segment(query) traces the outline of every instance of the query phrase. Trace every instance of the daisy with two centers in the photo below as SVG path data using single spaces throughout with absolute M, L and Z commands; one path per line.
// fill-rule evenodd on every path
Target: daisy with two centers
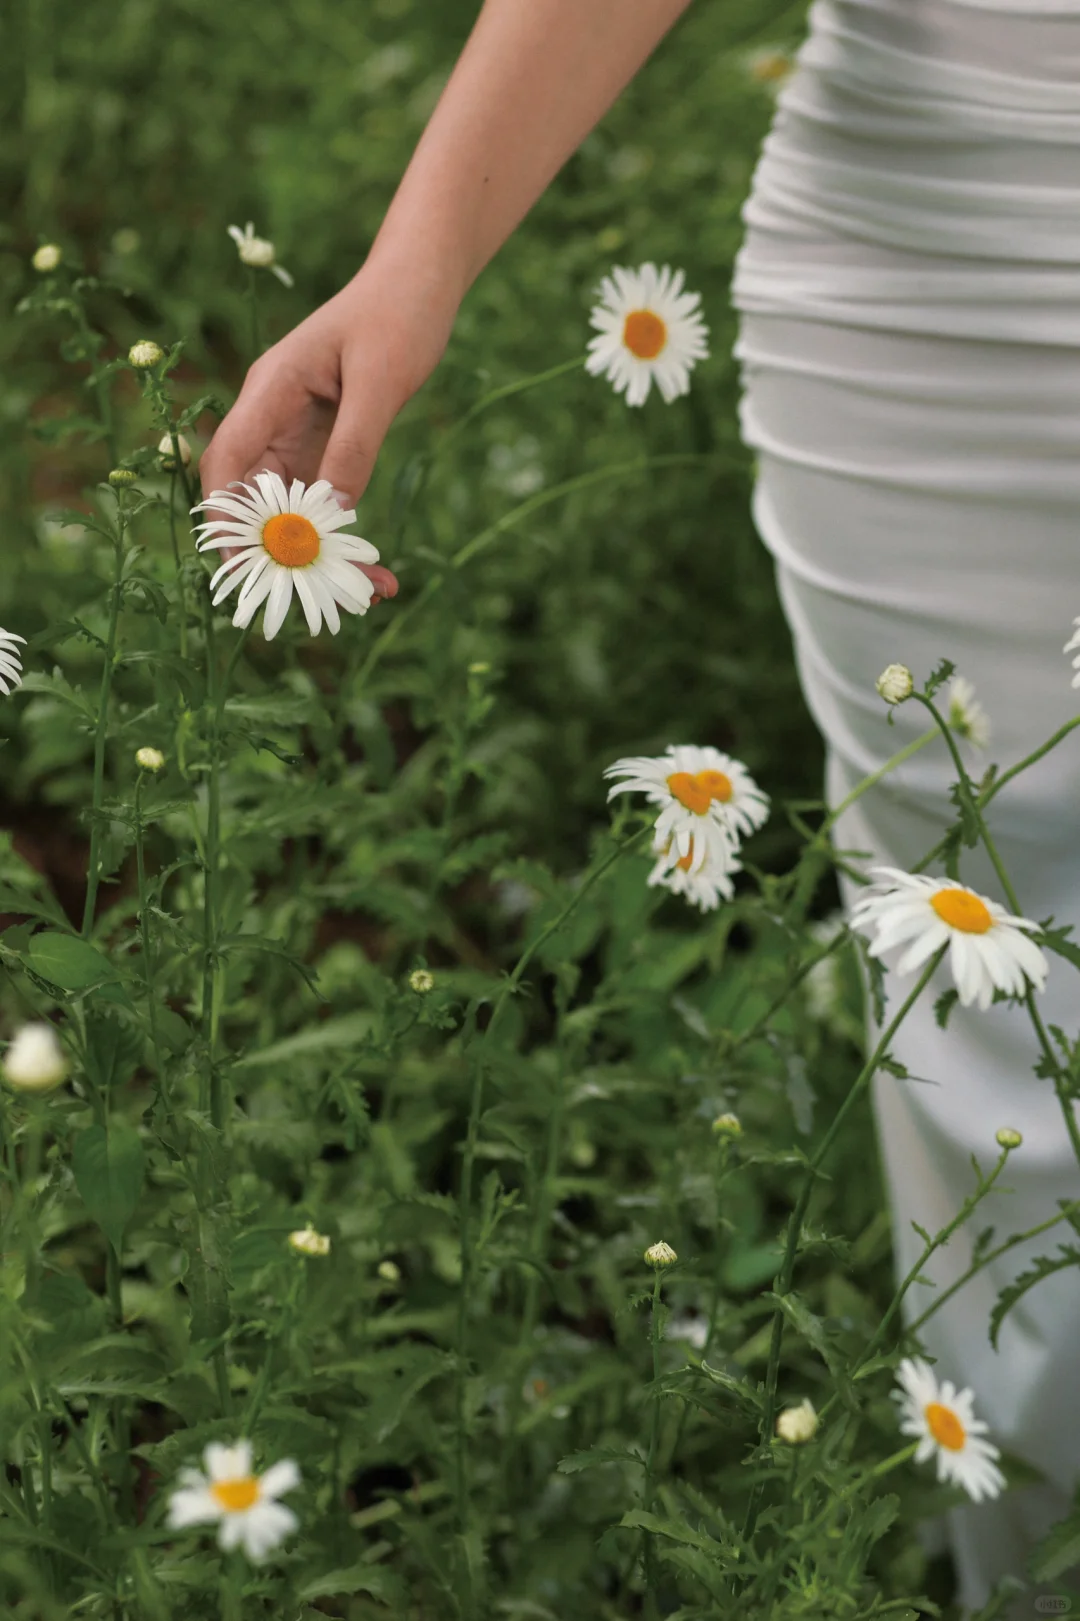
M 658 858 L 647 880 L 650 887 L 659 885 L 684 898 L 703 912 L 716 909 L 721 898 L 730 901 L 734 895 L 733 875 L 743 868 L 735 856 L 732 844 L 721 857 L 714 846 L 711 856 L 704 866 L 694 869 L 694 843 L 691 837 L 689 853 L 671 862 L 671 839 L 654 844 L 653 852 Z
M 203 1453 L 205 1473 L 191 1467 L 180 1470 L 179 1488 L 171 1493 L 166 1524 L 173 1530 L 199 1524 L 219 1523 L 219 1546 L 226 1551 L 241 1546 L 252 1561 L 258 1562 L 300 1523 L 293 1511 L 275 1500 L 300 1484 L 300 1473 L 293 1460 L 281 1460 L 260 1476 L 253 1475 L 251 1444 L 243 1439 L 231 1447 L 211 1442 Z
M 0 629 L 0 691 L 6 696 L 20 684 L 22 676 L 20 657 L 15 644 L 20 643 L 25 644 L 25 638 Z
M 936 1455 L 938 1482 L 959 1485 L 974 1502 L 997 1496 L 1006 1481 L 995 1461 L 1001 1455 L 995 1446 L 983 1438 L 989 1427 L 973 1415 L 974 1394 L 969 1388 L 957 1393 L 950 1380 L 939 1385 L 931 1368 L 920 1358 L 903 1359 L 896 1370 L 901 1389 L 892 1393 L 901 1406 L 900 1432 L 919 1439 L 914 1462 L 921 1463 Z
M 665 867 L 677 868 L 684 859 L 690 858 L 683 871 L 693 875 L 707 868 L 713 876 L 735 870 L 731 864 L 741 837 L 760 827 L 768 816 L 769 801 L 741 763 L 712 747 L 670 746 L 663 757 L 624 757 L 605 769 L 605 776 L 624 778 L 609 790 L 608 799 L 621 792 L 643 792 L 652 803 L 661 807 L 655 829 L 654 853 L 659 853 Z
M 920 968 L 939 948 L 949 945 L 951 969 L 962 1007 L 976 1003 L 982 1011 L 989 1007 L 996 990 L 1015 996 L 1025 995 L 1028 980 L 1036 990 L 1043 990 L 1049 966 L 1045 955 L 1025 931 L 1038 931 L 1036 922 L 1009 914 L 999 904 L 950 879 L 908 874 L 895 868 L 876 867 L 872 874 L 876 881 L 851 909 L 850 926 L 867 933 L 877 931 L 868 953 L 876 958 L 900 944 L 907 947 L 895 967 L 901 976 Z
M 263 634 L 268 641 L 274 638 L 284 621 L 295 588 L 312 637 L 319 633 L 323 617 L 332 635 L 340 630 L 339 606 L 349 613 L 365 615 L 374 595 L 373 583 L 354 564 L 376 563 L 380 553 L 368 540 L 338 532 L 356 520 L 355 510 L 343 510 L 335 500 L 328 480 L 318 480 L 309 487 L 296 478 L 288 489 L 278 474 L 268 471 L 256 473 L 254 486 L 237 483 L 213 492 L 191 511 L 208 510 L 225 514 L 197 525 L 199 550 L 237 548 L 238 552 L 219 567 L 210 582 L 215 607 L 243 580 L 232 624 L 239 628 L 247 626 L 264 600 Z
M 654 381 L 667 404 L 689 391 L 689 374 L 697 360 L 708 358 L 707 329 L 698 311 L 700 294 L 683 292 L 684 272 L 647 263 L 634 271 L 617 266 L 600 284 L 600 302 L 591 310 L 590 323 L 600 334 L 589 341 L 586 369 L 591 375 L 605 375 L 618 393 L 625 392 L 628 405 L 642 406 Z

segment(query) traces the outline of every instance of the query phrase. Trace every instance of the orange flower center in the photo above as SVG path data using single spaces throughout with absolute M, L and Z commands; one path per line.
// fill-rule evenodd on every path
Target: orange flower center
M 931 905 L 939 917 L 949 926 L 962 932 L 981 934 L 988 932 L 993 927 L 993 919 L 987 907 L 979 897 L 966 889 L 944 888 L 931 895 Z
M 687 809 L 699 815 L 705 815 L 708 811 L 710 803 L 715 800 L 725 803 L 731 799 L 733 790 L 730 780 L 722 771 L 707 770 L 696 773 L 677 772 L 667 776 L 666 783 L 673 797 Z
M 966 1437 L 966 1433 L 960 1420 L 951 1409 L 938 1403 L 928 1403 L 924 1410 L 924 1415 L 931 1434 L 939 1445 L 949 1450 L 958 1451 L 964 1448 Z
M 303 567 L 314 561 L 319 555 L 320 543 L 318 531 L 309 520 L 299 515 L 289 513 L 272 516 L 264 525 L 262 531 L 262 543 L 273 559 L 284 567 Z
M 694 857 L 693 839 L 691 839 L 688 853 L 677 861 L 676 865 L 678 869 L 687 872 L 692 865 Z
M 214 1482 L 210 1488 L 211 1493 L 226 1512 L 239 1512 L 249 1509 L 257 1501 L 259 1494 L 258 1480 L 252 1476 Z
M 637 357 L 646 360 L 655 358 L 665 346 L 667 339 L 667 328 L 665 322 L 651 310 L 641 309 L 629 312 L 625 318 L 623 338 L 624 345 Z

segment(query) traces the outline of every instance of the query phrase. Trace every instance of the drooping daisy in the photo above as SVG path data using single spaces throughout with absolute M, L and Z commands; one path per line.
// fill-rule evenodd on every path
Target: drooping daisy
M 591 310 L 590 323 L 600 334 L 589 341 L 586 369 L 590 374 L 606 376 L 632 407 L 643 404 L 654 381 L 667 404 L 689 391 L 689 374 L 695 362 L 708 357 L 707 329 L 698 311 L 700 294 L 683 292 L 684 272 L 647 263 L 635 271 L 617 266 L 599 285 L 600 302 Z
M 243 264 L 257 268 L 268 268 L 287 287 L 293 286 L 293 278 L 283 267 L 276 263 L 276 251 L 273 243 L 254 234 L 253 222 L 249 221 L 242 233 L 236 225 L 228 225 L 228 233 L 236 243 L 239 257 Z
M 219 1522 L 218 1544 L 226 1551 L 241 1545 L 250 1560 L 258 1562 L 299 1525 L 292 1510 L 275 1500 L 300 1484 L 300 1473 L 294 1461 L 286 1459 L 274 1464 L 261 1476 L 253 1475 L 251 1443 L 243 1439 L 231 1447 L 211 1442 L 203 1453 L 205 1474 L 191 1466 L 180 1471 L 178 1488 L 169 1497 L 167 1524 L 173 1530 L 193 1525 Z
M 214 510 L 227 515 L 200 524 L 199 549 L 239 548 L 238 553 L 220 566 L 210 581 L 215 607 L 243 580 L 232 623 L 239 628 L 248 625 L 259 606 L 267 601 L 262 630 L 267 640 L 273 639 L 282 625 L 296 588 L 312 636 L 318 633 L 324 617 L 332 635 L 340 631 L 339 605 L 348 613 L 366 614 L 375 592 L 371 580 L 352 564 L 377 562 L 380 553 L 368 540 L 338 532 L 356 520 L 355 509 L 344 510 L 335 502 L 329 482 L 321 479 L 306 488 L 302 480 L 294 479 L 289 490 L 276 472 L 259 472 L 253 485 L 236 483 L 215 492 L 191 510 Z
M 1006 1480 L 994 1461 L 1000 1456 L 999 1449 L 983 1438 L 989 1426 L 973 1416 L 974 1393 L 969 1389 L 957 1393 L 950 1380 L 940 1385 L 928 1364 L 918 1357 L 900 1362 L 896 1374 L 902 1388 L 891 1393 L 901 1406 L 901 1433 L 920 1438 L 914 1461 L 922 1463 L 937 1453 L 937 1481 L 957 1484 L 976 1502 L 997 1496 Z
M 742 836 L 761 826 L 768 816 L 769 801 L 741 763 L 710 746 L 672 745 L 662 757 L 629 757 L 618 760 L 605 770 L 605 776 L 625 778 L 609 790 L 608 799 L 621 792 L 644 792 L 651 802 L 661 807 L 655 830 L 655 848 L 662 848 L 670 839 L 669 866 L 691 855 L 690 872 L 696 872 L 707 866 L 725 869 Z
M 1009 914 L 997 903 L 950 879 L 908 874 L 895 868 L 879 867 L 871 871 L 876 883 L 853 906 L 850 916 L 851 927 L 877 934 L 868 951 L 877 958 L 902 943 L 908 947 L 896 965 L 897 974 L 907 974 L 919 968 L 941 947 L 949 944 L 951 968 L 961 1005 L 989 1008 L 995 990 L 1023 996 L 1028 979 L 1036 990 L 1043 990 L 1049 965 L 1043 951 L 1022 931 L 1039 929 L 1034 921 Z
M 685 898 L 704 912 L 718 908 L 720 898 L 730 901 L 734 896 L 733 875 L 743 869 L 734 854 L 735 846 L 712 845 L 705 865 L 694 868 L 694 841 L 691 837 L 689 852 L 673 860 L 672 841 L 667 839 L 654 844 L 653 852 L 658 858 L 647 880 L 649 887 L 660 885 Z
M 0 691 L 7 695 L 18 687 L 22 678 L 20 657 L 16 648 L 15 643 L 25 643 L 26 638 L 0 629 Z
M 946 719 L 950 728 L 977 748 L 984 748 L 989 740 L 991 731 L 989 717 L 976 699 L 974 686 L 962 676 L 957 676 L 951 682 L 948 691 L 948 705 Z
M 1072 661 L 1073 667 L 1077 672 L 1072 679 L 1071 684 L 1073 688 L 1080 687 L 1080 652 L 1075 651 L 1080 648 L 1080 617 L 1076 617 L 1074 621 L 1075 630 L 1073 636 L 1065 645 L 1063 651 L 1067 653 L 1076 652 L 1076 655 Z

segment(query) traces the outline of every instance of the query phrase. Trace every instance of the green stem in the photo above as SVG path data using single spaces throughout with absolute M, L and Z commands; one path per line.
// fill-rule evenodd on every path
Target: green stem
M 123 545 L 126 526 L 125 500 L 123 490 L 116 490 L 117 524 L 115 536 L 115 578 L 113 583 L 109 625 L 99 697 L 95 734 L 92 804 L 94 812 L 100 812 L 103 800 L 105 753 L 109 703 L 117 645 L 123 563 Z M 95 814 L 91 827 L 87 888 L 81 933 L 88 939 L 93 925 L 99 879 L 100 818 Z
M 655 1270 L 650 1331 L 652 1358 L 652 1409 L 649 1444 L 644 1473 L 643 1504 L 646 1513 L 652 1512 L 656 1491 L 655 1468 L 659 1443 L 660 1423 L 660 1313 L 663 1269 L 658 1266 Z M 648 1609 L 653 1616 L 659 1613 L 656 1586 L 655 1556 L 650 1534 L 644 1531 L 645 1592 Z
M 1040 1235 L 1054 1226 L 1080 1212 L 1080 1201 L 1070 1201 L 1058 1214 L 1022 1233 L 1014 1234 L 995 1249 L 988 1252 L 948 1288 L 938 1295 L 922 1314 L 907 1326 L 908 1335 L 915 1335 L 925 1322 L 940 1309 L 942 1305 L 970 1280 L 975 1274 L 1018 1245 Z
M 926 986 L 943 957 L 945 948 L 940 948 L 926 964 L 914 987 L 880 1038 L 871 1055 L 849 1090 L 845 1099 L 810 1160 L 806 1178 L 789 1221 L 785 1250 L 776 1290 L 777 1295 L 782 1297 L 790 1292 L 802 1224 L 810 1200 L 818 1169 L 828 1153 L 849 1113 L 868 1085 L 897 1030 Z M 768 1445 L 774 1430 L 778 1380 L 784 1321 L 783 1309 L 778 1303 L 775 1309 L 766 1380 L 765 1403 L 761 1431 L 762 1445 Z M 756 1524 L 763 1486 L 759 1481 L 752 1489 L 743 1536 L 748 1541 Z
M 175 427 L 170 423 L 169 432 L 173 442 L 173 452 L 174 466 L 170 476 L 169 500 L 168 504 L 170 537 L 174 560 L 179 606 L 179 641 L 181 658 L 186 662 L 188 654 L 187 601 L 177 535 L 175 504 L 175 496 L 177 481 L 177 468 L 182 464 Z
M 936 727 L 932 727 L 915 739 L 892 756 L 879 768 L 863 778 L 838 806 L 831 810 L 819 829 L 817 835 L 820 840 L 827 833 L 850 806 L 897 767 L 905 762 L 930 742 L 938 735 Z
M 157 1073 L 157 1095 L 164 1100 L 165 1068 L 158 1029 L 153 955 L 149 921 L 149 901 L 145 867 L 143 827 L 141 812 L 141 796 L 144 774 L 141 768 L 135 784 L 134 810 L 140 933 L 144 959 L 144 981 L 146 990 L 149 1020 Z

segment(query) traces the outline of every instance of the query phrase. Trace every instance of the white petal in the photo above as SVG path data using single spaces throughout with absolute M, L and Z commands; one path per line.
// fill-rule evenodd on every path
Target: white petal
M 292 570 L 284 567 L 278 569 L 270 588 L 263 620 L 263 633 L 266 640 L 272 640 L 281 628 L 291 602 L 293 589 Z
M 271 1466 L 259 1479 L 260 1492 L 264 1498 L 275 1498 L 299 1486 L 301 1482 L 300 1470 L 293 1459 L 283 1459 Z
M 185 1487 L 172 1493 L 169 1500 L 166 1523 L 169 1528 L 177 1529 L 196 1524 L 212 1523 L 222 1516 L 223 1510 L 205 1484 L 201 1488 Z

